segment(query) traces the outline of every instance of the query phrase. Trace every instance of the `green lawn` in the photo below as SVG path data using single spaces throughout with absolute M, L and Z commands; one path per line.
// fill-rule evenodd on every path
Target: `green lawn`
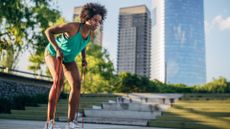
M 163 115 L 155 120 L 153 120 L 149 122 L 149 126 L 160 127 L 184 128 L 189 129 L 230 129 L 230 94 L 185 94 L 185 96 L 181 99 L 183 100 L 178 101 L 169 109 L 165 112 L 163 112 Z
M 40 104 L 39 107 L 26 107 L 26 109 L 24 110 L 11 110 L 11 114 L 0 114 L 0 119 L 12 119 L 31 120 L 46 120 L 47 106 L 47 104 Z M 84 95 L 86 96 L 82 96 L 80 102 L 80 112 L 85 108 L 91 108 L 93 104 L 94 105 L 98 105 L 99 106 L 102 102 L 106 102 L 109 100 L 115 100 L 117 96 L 113 95 Z M 67 116 L 68 106 L 68 100 L 66 99 L 60 99 L 58 103 L 57 108 L 56 118 L 58 118 L 60 116 Z
M 181 100 L 176 102 L 171 108 L 164 112 L 162 116 L 156 119 L 149 122 L 149 126 L 160 127 L 178 128 L 195 129 L 230 129 L 230 94 L 186 94 Z M 12 110 L 12 114 L 0 114 L 0 119 L 11 119 L 34 120 L 46 120 L 47 104 L 42 104 L 38 107 L 26 107 L 26 110 Z M 94 105 L 99 105 L 103 102 L 107 102 L 109 100 L 115 100 L 117 96 L 113 95 L 88 95 L 81 97 L 80 111 L 85 108 L 90 108 Z M 68 99 L 62 99 L 58 102 L 56 118 L 60 116 L 67 116 L 67 105 Z

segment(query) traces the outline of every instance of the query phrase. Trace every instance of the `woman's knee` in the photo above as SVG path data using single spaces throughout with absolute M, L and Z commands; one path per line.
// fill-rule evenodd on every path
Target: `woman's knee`
M 81 80 L 79 78 L 77 81 L 76 79 L 73 83 L 72 81 L 71 88 L 74 90 L 80 90 L 81 86 Z
M 61 86 L 64 84 L 64 78 L 60 78 L 56 76 L 54 76 L 53 79 L 53 85 L 57 85 L 57 84 Z

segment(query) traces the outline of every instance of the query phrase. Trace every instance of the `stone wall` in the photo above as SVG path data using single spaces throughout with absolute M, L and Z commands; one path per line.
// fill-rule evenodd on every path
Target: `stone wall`
M 0 71 L 0 98 L 6 98 L 11 99 L 14 97 L 12 96 L 21 95 L 27 95 L 32 96 L 38 94 L 48 93 L 50 88 L 52 84 L 52 81 L 43 80 L 26 77 L 24 77 L 7 73 L 1 73 Z

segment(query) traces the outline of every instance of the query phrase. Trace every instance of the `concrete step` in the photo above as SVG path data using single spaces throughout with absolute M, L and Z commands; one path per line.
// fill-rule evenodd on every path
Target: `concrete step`
M 156 107 L 159 105 L 155 104 L 150 104 L 146 105 L 139 103 L 103 103 L 102 106 L 103 109 L 108 110 L 124 110 L 139 111 L 144 111 L 151 112 L 156 111 L 160 108 Z
M 164 111 L 171 107 L 171 105 L 165 104 L 158 104 L 154 103 L 150 104 L 134 103 L 103 103 L 102 106 L 103 109 L 108 110 L 124 110 L 139 111 L 145 111 L 149 112 L 158 111 Z
M 125 125 L 140 126 L 147 126 L 148 122 L 148 120 L 142 119 L 130 119 L 114 118 L 107 118 L 99 117 L 101 118 L 97 117 L 78 117 L 77 121 L 80 123 L 91 123 L 100 124 L 104 124 Z M 67 117 L 59 117 L 58 121 L 59 120 L 61 122 L 65 122 L 67 121 Z
M 172 93 L 131 93 L 126 96 L 132 97 L 136 97 L 151 98 L 176 98 L 177 99 L 182 97 L 183 95 L 184 94 Z
M 117 102 L 125 103 L 127 102 L 131 102 L 148 103 L 153 103 L 162 104 L 166 104 L 170 105 L 175 102 L 183 96 L 183 94 L 159 94 L 143 93 L 145 94 L 139 93 L 131 93 L 129 94 L 125 95 L 127 96 L 119 97 L 117 98 Z
M 93 105 L 92 108 L 93 109 L 102 109 L 102 106 Z
M 85 109 L 84 112 L 86 117 L 91 117 L 108 118 L 122 118 L 139 119 L 154 119 L 158 116 L 161 116 L 161 112 L 159 111 L 150 112 L 140 111 L 121 110 L 105 110 L 101 109 L 103 110 L 97 109 Z
M 138 119 L 129 119 L 113 118 L 105 118 L 89 117 L 84 117 L 83 119 L 81 118 L 78 119 L 78 122 L 82 122 L 83 121 L 85 123 L 90 123 L 105 124 L 125 125 L 140 126 L 147 126 L 148 122 L 148 120 Z

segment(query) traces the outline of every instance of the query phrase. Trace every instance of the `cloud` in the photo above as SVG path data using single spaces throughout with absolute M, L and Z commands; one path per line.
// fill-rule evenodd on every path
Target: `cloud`
M 230 30 L 230 17 L 228 17 L 224 18 L 223 16 L 219 15 L 217 16 L 210 21 L 212 22 L 205 21 L 205 31 L 208 32 L 214 28 L 216 28 L 222 31 L 225 30 Z
M 218 16 L 214 18 L 212 22 L 213 22 L 213 24 L 217 26 L 220 30 L 224 30 L 229 29 L 230 31 L 230 17 L 224 18 L 222 16 Z

